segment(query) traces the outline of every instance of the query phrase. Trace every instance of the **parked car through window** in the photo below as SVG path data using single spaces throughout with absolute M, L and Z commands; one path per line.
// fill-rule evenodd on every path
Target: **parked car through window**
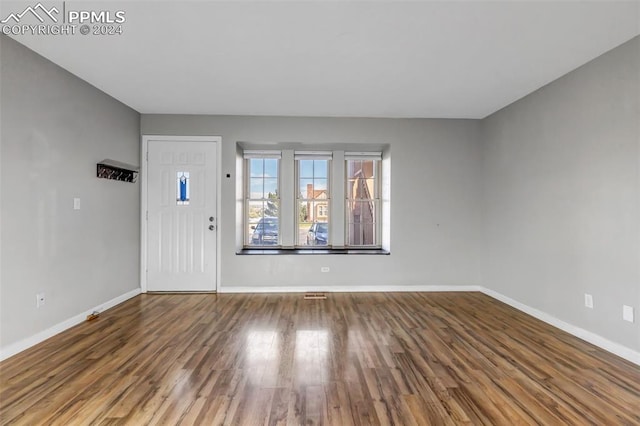
M 308 231 L 306 241 L 307 245 L 313 245 L 326 246 L 328 243 L 328 223 L 324 222 L 318 222 L 312 224 Z
M 278 222 L 278 218 L 274 217 L 262 217 L 256 225 L 252 225 L 251 228 L 253 231 L 251 238 L 251 245 L 278 245 L 278 235 L 279 231 Z

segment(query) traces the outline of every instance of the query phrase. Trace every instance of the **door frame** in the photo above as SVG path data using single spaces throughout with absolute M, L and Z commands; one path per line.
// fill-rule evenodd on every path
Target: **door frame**
M 220 231 L 222 222 L 220 214 L 221 206 L 221 164 L 221 146 L 222 138 L 219 136 L 183 136 L 161 135 L 142 135 L 141 142 L 141 148 L 140 191 L 141 205 L 140 216 L 140 287 L 142 293 L 147 293 L 147 262 L 148 248 L 147 244 L 148 230 L 147 214 L 148 210 L 148 190 L 147 186 L 148 182 L 148 146 L 150 141 L 169 141 L 202 142 L 214 143 L 216 152 L 216 224 L 217 228 L 216 237 L 216 284 L 214 290 L 216 293 L 220 285 L 221 272 L 220 269 L 221 262 L 220 237 Z

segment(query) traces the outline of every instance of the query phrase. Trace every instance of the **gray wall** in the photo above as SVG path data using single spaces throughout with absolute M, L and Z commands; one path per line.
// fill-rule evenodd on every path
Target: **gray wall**
M 480 201 L 480 144 L 478 140 L 478 122 L 470 120 L 303 118 L 143 115 L 141 121 L 142 134 L 171 135 L 214 135 L 222 137 L 222 168 L 220 176 L 233 175 L 230 179 L 222 178 L 222 208 L 219 226 L 221 242 L 221 279 L 223 288 L 229 289 L 234 286 L 277 287 L 399 285 L 480 285 L 479 247 L 481 219 L 477 212 Z M 236 234 L 239 207 L 236 203 L 236 189 L 243 179 L 236 172 L 236 145 L 238 141 L 251 143 L 268 142 L 293 142 L 318 145 L 339 143 L 389 145 L 392 159 L 391 174 L 391 256 L 299 255 L 266 255 L 238 256 L 236 250 L 240 244 Z M 320 266 L 330 266 L 331 273 L 320 273 Z
M 640 350 L 640 151 L 640 38 L 637 37 L 482 121 L 485 236 L 484 285 L 511 298 L 635 350 Z M 636 311 L 636 323 L 622 322 L 622 304 L 632 305 Z M 594 310 L 584 307 L 584 292 L 594 296 Z
M 7 37 L 0 35 L 1 173 L 1 195 L 0 347 L 4 347 L 34 335 L 85 311 L 139 287 L 139 185 L 95 178 L 96 163 L 106 157 L 134 164 L 139 164 L 139 114 Z M 45 292 L 46 306 L 36 309 L 36 295 Z M 73 210 L 73 197 L 81 198 L 81 210 Z
M 622 303 L 632 305 L 640 317 L 640 89 L 639 38 L 633 40 L 482 121 L 411 119 L 361 119 L 142 115 L 130 109 L 2 35 L 1 42 L 1 148 L 0 345 L 4 347 L 138 287 L 139 186 L 94 178 L 96 162 L 106 157 L 139 164 L 139 134 L 222 136 L 222 214 L 220 219 L 222 285 L 226 288 L 243 286 L 266 287 L 429 285 L 481 285 L 635 350 L 640 350 L 640 320 L 632 324 L 621 321 Z M 236 142 L 292 142 L 318 145 L 339 143 L 389 145 L 392 159 L 391 256 L 238 256 L 238 215 Z M 595 309 L 584 309 L 583 293 L 594 294 Z M 36 310 L 35 293 L 46 292 L 46 306 Z M 72 211 L 72 197 L 82 198 L 82 210 Z M 320 273 L 320 266 L 331 266 L 331 273 Z

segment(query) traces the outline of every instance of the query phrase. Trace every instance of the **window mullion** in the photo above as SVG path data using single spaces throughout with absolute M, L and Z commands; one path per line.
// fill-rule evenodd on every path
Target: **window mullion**
M 345 247 L 345 243 L 346 227 L 345 223 L 346 219 L 345 212 L 345 179 L 346 173 L 345 168 L 344 151 L 333 151 L 333 160 L 331 163 L 331 178 L 330 182 L 331 188 L 331 197 L 332 201 L 329 206 L 331 221 L 330 234 L 330 239 L 332 243 L 332 247 L 340 249 Z
M 295 190 L 295 173 L 294 150 L 283 150 L 282 153 L 280 172 L 280 190 L 281 188 L 280 200 L 281 206 L 280 213 L 281 225 L 280 223 L 281 242 L 282 248 L 293 248 L 295 244 L 295 235 L 294 231 L 296 224 L 295 216 L 296 208 L 295 201 L 296 197 Z

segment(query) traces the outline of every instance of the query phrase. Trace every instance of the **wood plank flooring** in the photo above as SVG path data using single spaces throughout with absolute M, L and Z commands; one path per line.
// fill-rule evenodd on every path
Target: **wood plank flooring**
M 640 425 L 640 368 L 479 293 L 334 293 L 325 300 L 304 300 L 302 294 L 223 295 L 141 295 L 101 314 L 97 320 L 81 324 L 0 364 L 0 424 L 59 425 L 165 424 L 170 425 L 307 425 L 312 424 L 351 425 L 556 424 Z

